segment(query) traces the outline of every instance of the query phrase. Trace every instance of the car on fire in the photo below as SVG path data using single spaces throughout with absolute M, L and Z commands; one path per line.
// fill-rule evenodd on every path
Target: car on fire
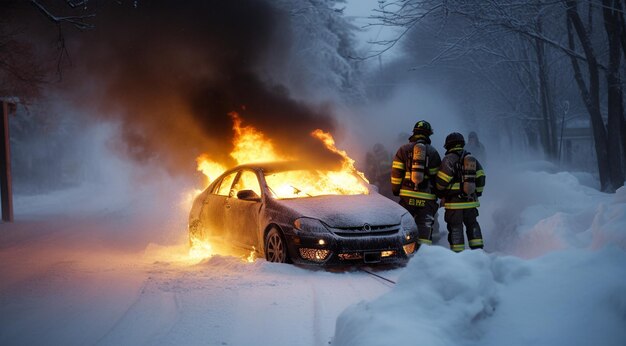
M 385 263 L 404 264 L 417 249 L 417 227 L 412 217 L 403 207 L 378 193 L 375 187 L 354 172 L 310 168 L 305 164 L 290 162 L 269 163 L 240 165 L 227 171 L 209 185 L 194 201 L 189 218 L 189 231 L 190 243 L 196 239 L 224 243 L 228 245 L 253 251 L 270 262 L 292 263 L 310 265 L 350 265 L 364 263 Z

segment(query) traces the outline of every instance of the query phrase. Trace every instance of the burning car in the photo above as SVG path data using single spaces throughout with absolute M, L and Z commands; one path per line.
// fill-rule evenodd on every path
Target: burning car
M 368 263 L 405 263 L 417 247 L 417 227 L 412 217 L 403 207 L 381 195 L 359 175 L 354 172 L 339 171 L 308 167 L 295 161 L 240 165 L 225 172 L 211 183 L 194 201 L 189 218 L 189 235 L 191 241 L 199 239 L 222 243 L 256 252 L 271 262 L 291 263 L 315 265 L 334 265 Z

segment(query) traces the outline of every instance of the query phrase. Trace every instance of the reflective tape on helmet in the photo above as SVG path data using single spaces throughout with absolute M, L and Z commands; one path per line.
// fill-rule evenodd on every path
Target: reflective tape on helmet
M 404 170 L 405 168 L 405 164 L 403 162 L 397 161 L 394 160 L 392 163 L 392 168 L 395 168 Z
M 400 196 L 406 197 L 410 197 L 428 200 L 435 200 L 436 198 L 437 197 L 433 194 L 426 193 L 417 191 L 405 190 L 407 189 L 401 189 L 400 192 Z
M 480 205 L 479 201 L 474 201 L 472 202 L 463 202 L 449 203 L 445 203 L 444 206 L 447 209 L 465 209 L 476 208 L 480 206 Z

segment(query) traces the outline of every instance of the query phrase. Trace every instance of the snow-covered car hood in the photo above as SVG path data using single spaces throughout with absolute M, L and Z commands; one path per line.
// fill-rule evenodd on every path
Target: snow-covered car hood
M 368 195 L 341 195 L 323 196 L 307 198 L 282 200 L 275 201 L 295 211 L 303 216 L 318 219 L 332 227 L 357 227 L 367 223 L 373 226 L 378 225 L 390 225 L 399 224 L 403 214 L 407 212 L 403 207 L 387 198 L 377 193 L 373 193 Z

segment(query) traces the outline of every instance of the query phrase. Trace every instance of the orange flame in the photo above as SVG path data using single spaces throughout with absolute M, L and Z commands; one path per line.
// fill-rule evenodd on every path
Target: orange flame
M 228 113 L 233 121 L 233 131 L 235 135 L 233 142 L 234 149 L 230 154 L 237 164 L 282 161 L 287 161 L 295 159 L 286 155 L 280 155 L 276 152 L 273 141 L 266 137 L 264 133 L 251 126 L 242 126 L 243 121 L 237 112 Z M 364 174 L 356 170 L 354 165 L 355 160 L 349 157 L 346 151 L 337 148 L 334 139 L 330 133 L 317 129 L 310 134 L 322 142 L 328 150 L 339 155 L 343 158 L 342 171 L 347 172 L 356 172 L 366 181 Z M 196 160 L 198 165 L 197 169 L 205 175 L 210 183 L 226 170 L 225 165 L 211 160 L 209 154 L 202 154 Z
M 340 155 L 343 159 L 342 167 L 342 171 L 348 171 L 355 172 L 361 176 L 365 181 L 369 183 L 364 174 L 356 169 L 354 165 L 355 161 L 354 159 L 350 158 L 345 150 L 340 150 L 336 148 L 335 141 L 331 134 L 323 131 L 319 129 L 317 129 L 311 133 L 312 136 L 321 140 L 324 144 L 327 149 L 335 153 Z
M 218 163 L 211 160 L 207 154 L 203 154 L 196 158 L 197 166 L 197 170 L 202 172 L 206 176 L 207 180 L 207 185 L 214 180 L 220 176 L 226 169 L 226 167 Z
M 370 190 L 353 174 L 356 173 L 367 182 L 363 173 L 356 170 L 354 166 L 355 160 L 349 157 L 346 151 L 337 148 L 334 139 L 330 133 L 317 129 L 310 135 L 320 140 L 328 150 L 339 155 L 343 158 L 342 167 L 340 171 L 317 171 L 299 170 L 283 172 L 266 176 L 266 182 L 272 189 L 275 198 L 297 198 L 311 196 L 335 194 L 367 194 Z M 233 149 L 230 155 L 237 164 L 295 160 L 293 157 L 278 154 L 271 139 L 267 138 L 264 133 L 251 126 L 244 126 L 241 118 L 237 112 L 228 113 L 233 121 Z M 207 179 L 207 185 L 217 178 L 226 170 L 226 166 L 218 162 L 212 160 L 208 154 L 202 154 L 196 159 L 199 171 L 203 172 Z M 203 240 L 194 239 L 190 253 L 190 257 L 199 258 L 210 257 L 214 251 L 209 243 Z M 254 261 L 254 250 L 246 260 L 250 262 Z
M 238 164 L 280 161 L 290 160 L 290 158 L 278 155 L 275 150 L 272 140 L 265 137 L 263 133 L 251 126 L 242 127 L 242 121 L 237 112 L 229 113 L 233 121 L 233 129 L 235 136 L 233 142 L 234 148 L 230 155 Z

